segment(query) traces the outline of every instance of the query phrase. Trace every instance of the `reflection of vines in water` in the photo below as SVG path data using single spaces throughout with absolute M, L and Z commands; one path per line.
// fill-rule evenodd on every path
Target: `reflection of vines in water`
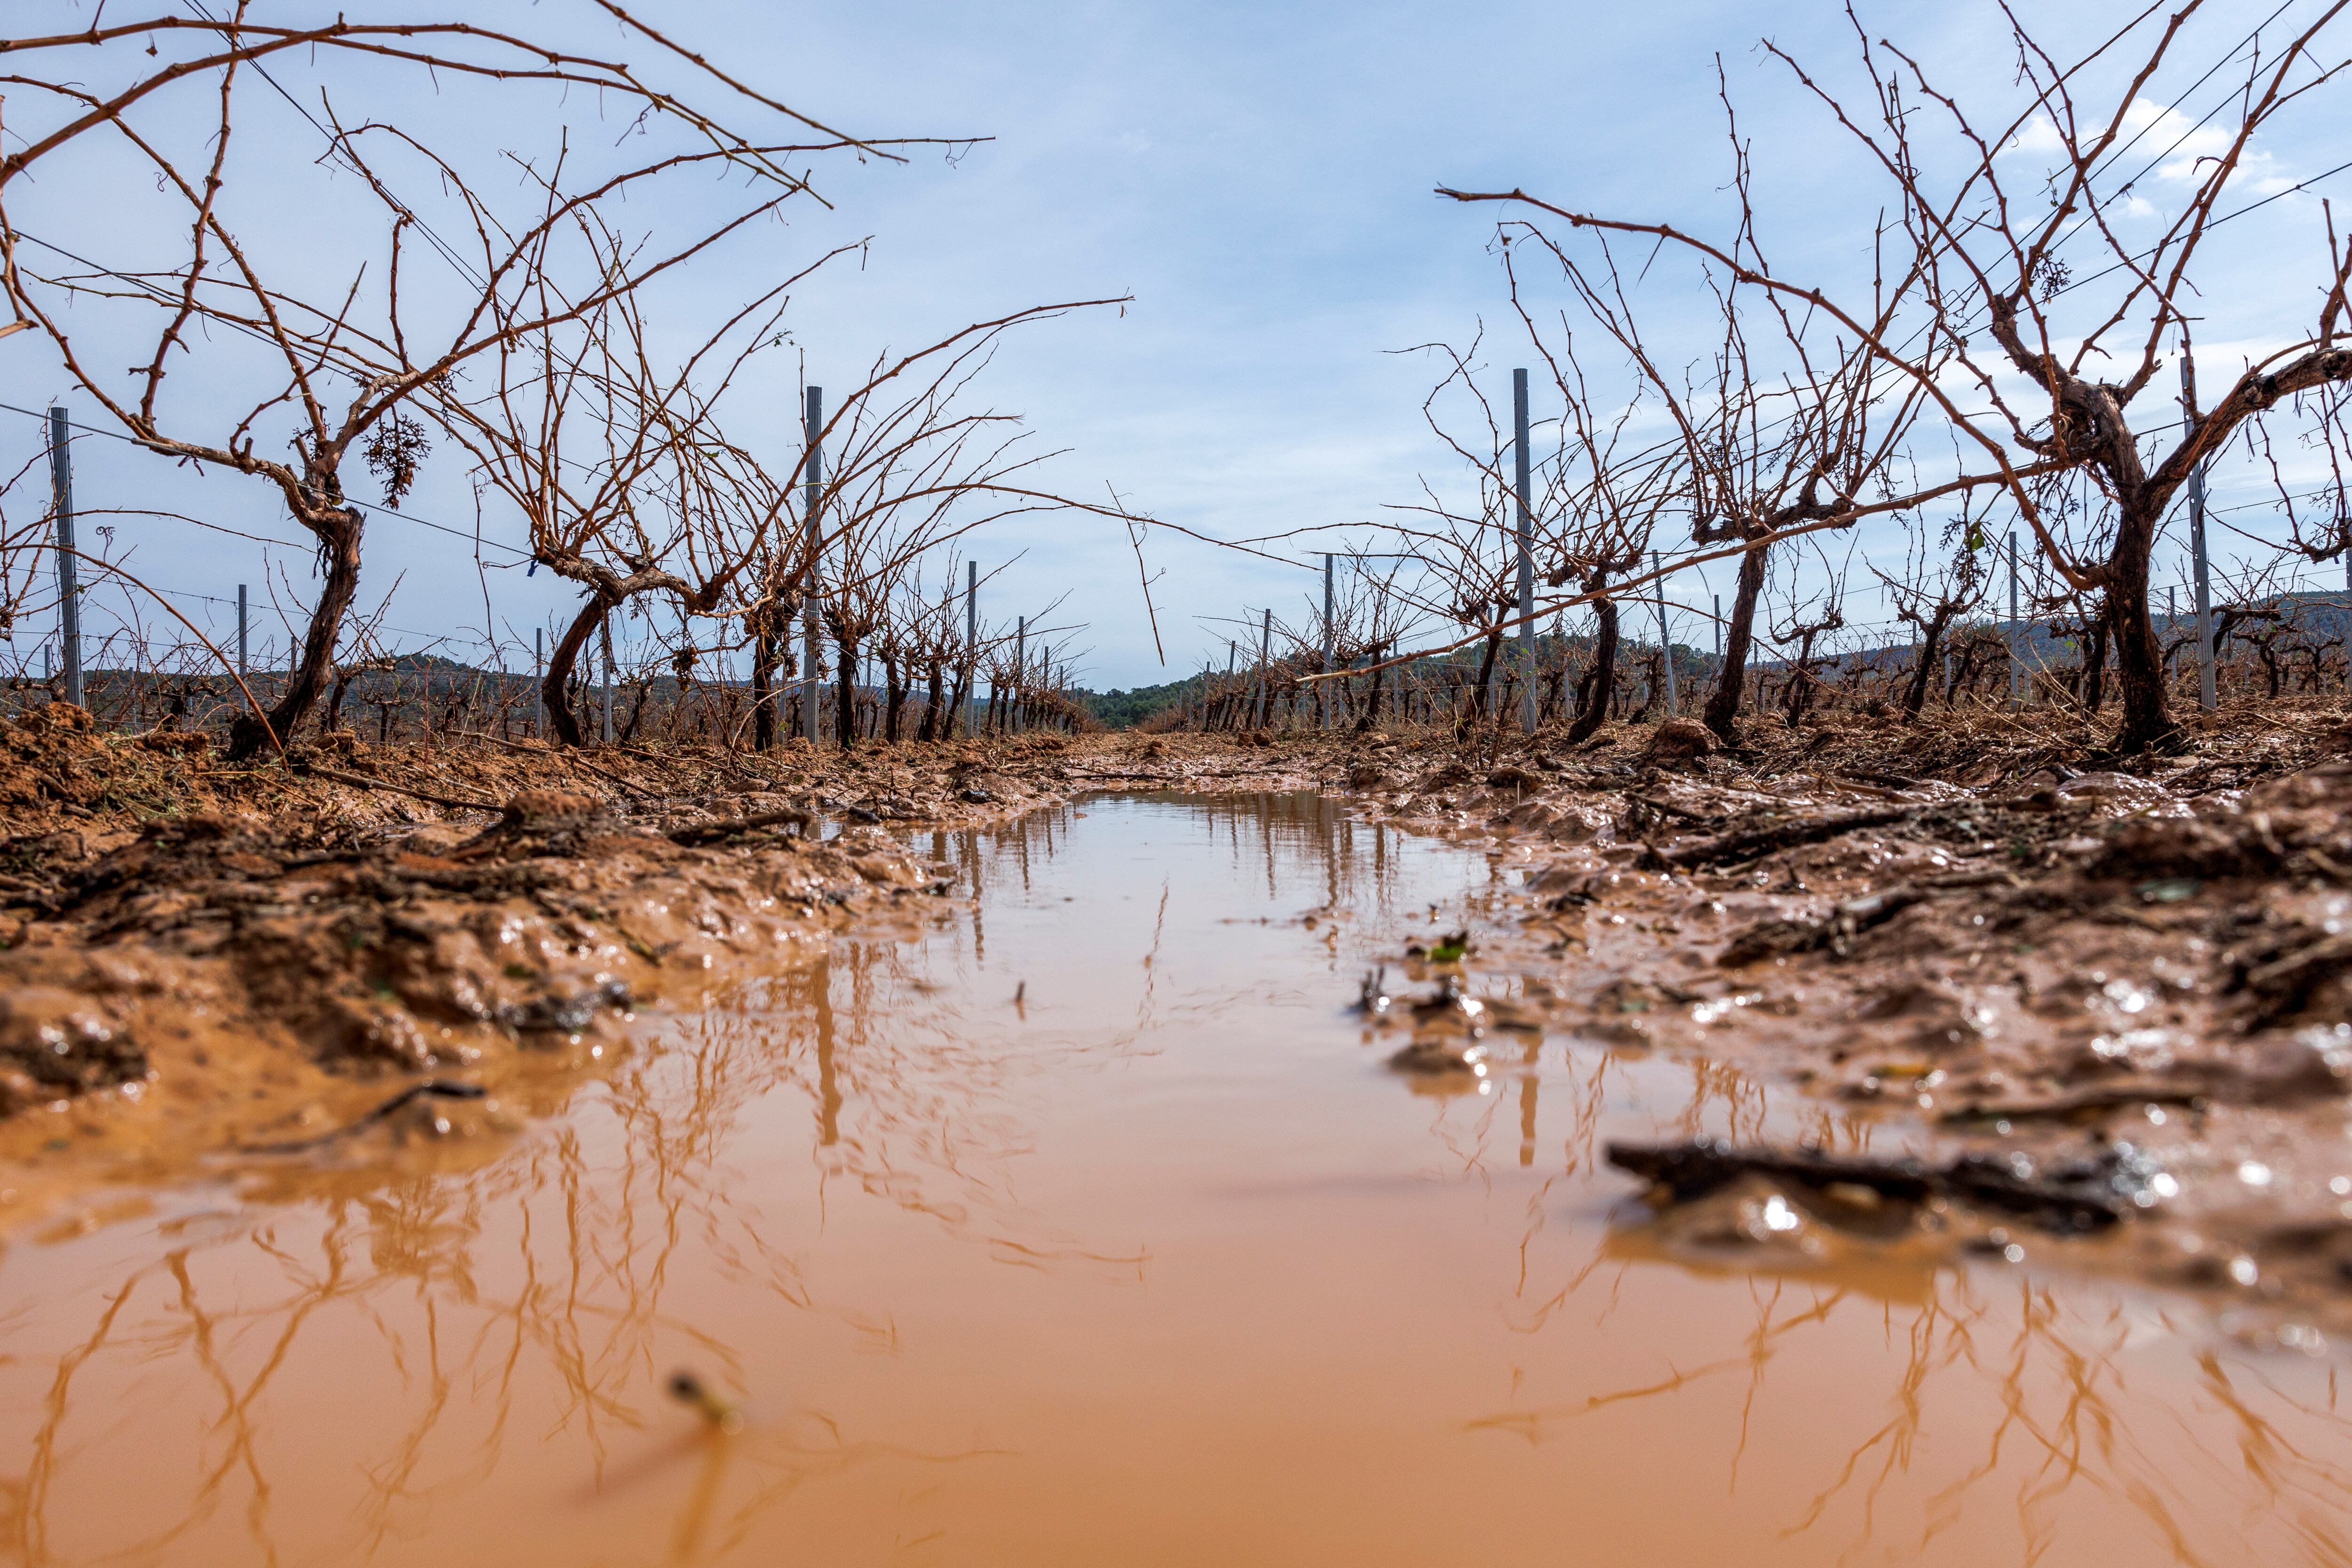
M 779 1052 L 769 1020 L 716 1010 L 681 1026 L 671 1044 L 616 1077 L 572 1119 L 459 1178 L 392 1178 L 358 1172 L 317 1172 L 315 1207 L 277 1211 L 264 1225 L 140 1262 L 108 1293 L 94 1325 L 57 1361 L 21 1483 L 9 1489 L 9 1555 L 28 1564 L 57 1561 L 47 1520 L 74 1456 L 92 1464 L 103 1449 L 68 1442 L 68 1424 L 112 1416 L 112 1381 L 182 1360 L 195 1369 L 209 1409 L 193 1484 L 168 1528 L 105 1551 L 110 1559 L 153 1560 L 211 1523 L 240 1479 L 256 1559 L 275 1561 L 264 1401 L 288 1367 L 321 1319 L 343 1375 L 359 1379 L 377 1370 L 351 1362 L 342 1326 L 355 1315 L 382 1343 L 381 1367 L 409 1393 L 415 1411 L 364 1469 L 366 1496 L 353 1516 L 363 1551 L 380 1549 L 436 1494 L 475 1488 L 498 1467 L 526 1371 L 557 1385 L 556 1411 L 530 1429 L 534 1446 L 572 1432 L 586 1446 L 591 1473 L 604 1475 L 612 1430 L 640 1430 L 659 1376 L 684 1348 L 724 1382 L 740 1385 L 739 1359 L 724 1340 L 663 1309 L 664 1294 L 683 1263 L 841 1323 L 873 1345 L 895 1344 L 889 1319 L 821 1302 L 793 1255 L 767 1239 L 760 1212 L 731 1195 L 722 1157 L 751 1105 L 796 1070 L 798 1051 Z M 753 1444 L 756 1497 L 722 1531 L 740 1531 L 762 1502 L 788 1496 L 803 1475 L 898 1451 L 866 1444 L 814 1449 Z M 864 1045 L 888 950 L 851 944 L 847 1046 Z M 791 1016 L 814 1026 L 814 977 L 784 981 Z M 462 1454 L 450 1451 L 453 1406 L 484 1426 Z M 486 1284 L 476 1257 L 499 1260 Z M 421 1483 L 427 1460 L 446 1479 Z
M 1793 1539 L 1816 1529 L 1842 1498 L 1852 1497 L 1860 1519 L 1840 1561 L 1858 1560 L 1877 1536 L 1884 1491 L 1914 1467 L 1940 1377 L 1959 1396 L 1982 1385 L 1998 1389 L 2001 1413 L 1978 1463 L 1925 1501 L 1919 1547 L 1953 1528 L 1968 1499 L 2018 1461 L 2019 1443 L 2032 1460 L 2020 1481 L 2014 1508 L 2026 1538 L 2023 1561 L 2040 1561 L 2051 1548 L 2069 1489 L 2085 1484 L 2137 1510 L 2181 1563 L 2202 1562 L 2178 1500 L 2182 1477 L 2167 1474 L 2184 1447 L 2217 1486 L 2242 1471 L 2271 1512 L 2288 1516 L 2299 1551 L 2313 1563 L 2352 1561 L 2352 1541 L 2340 1522 L 2352 1500 L 2352 1469 L 2321 1457 L 2351 1426 L 2326 1402 L 2299 1399 L 2249 1367 L 2229 1368 L 2210 1352 L 2200 1358 L 2203 1399 L 2161 1407 L 2168 1430 L 2147 1428 L 2149 1389 L 2126 1390 L 2117 1357 L 2134 1326 L 2121 1308 L 2094 1319 L 2063 1308 L 2055 1295 L 2021 1283 L 2012 1328 L 1995 1354 L 1985 1354 L 1986 1336 L 2010 1317 L 1976 1296 L 1964 1275 L 1937 1283 L 1920 1301 L 1880 1301 L 1887 1332 L 1907 1345 L 1886 1420 L 1864 1438 L 1782 1535 Z M 1832 1277 L 1821 1284 L 1756 1271 L 1748 1280 L 1756 1318 L 1740 1353 L 1668 1371 L 1663 1377 L 1588 1396 L 1576 1404 L 1496 1414 L 1465 1423 L 1464 1431 L 1510 1431 L 1538 1444 L 1555 1424 L 1743 1374 L 1746 1381 L 1727 1483 L 1736 1490 L 1773 1358 L 1810 1330 L 1846 1338 L 1853 1325 L 1832 1321 L 1867 1305 L 1870 1298 Z M 1536 1286 L 1556 1183 L 1591 1166 L 1605 1118 L 1609 1084 L 1628 1065 L 1618 1052 L 1570 1049 L 1571 1109 L 1563 1170 L 1531 1191 L 1503 1319 L 1515 1333 L 1536 1336 L 1605 1268 L 1611 1280 L 1592 1322 L 1612 1317 L 1630 1275 L 1652 1258 L 1607 1244 L 1577 1260 L 1561 1286 L 1546 1295 Z M 1768 1112 L 1759 1093 L 1727 1067 L 1701 1061 L 1689 1067 L 1689 1103 L 1677 1118 L 1685 1137 L 1720 1127 L 1736 1139 L 1759 1135 Z M 1831 1149 L 1863 1144 L 1867 1124 L 1822 1106 L 1798 1136 Z M 2255 1401 L 2320 1425 L 2331 1444 L 2298 1446 L 2256 1408 Z M 2194 1433 L 2213 1431 L 2217 1413 L 2234 1427 L 2237 1462 Z M 1522 1142 L 1532 1138 L 1531 1094 L 1522 1122 Z M 2129 1393 L 2133 1421 L 2118 1416 Z
M 1300 793 L 1234 798 L 1168 796 L 1152 797 L 1161 810 L 1178 805 L 1195 817 L 1212 837 L 1222 831 L 1232 865 L 1265 874 L 1269 897 L 1279 897 L 1283 886 L 1321 882 L 1325 909 L 1350 908 L 1359 916 L 1391 916 L 1412 913 L 1402 906 L 1411 838 L 1396 829 L 1357 821 L 1334 802 L 1318 795 Z M 1256 825 L 1255 843 L 1244 849 L 1242 831 L 1245 825 Z M 1416 849 L 1438 853 L 1433 845 L 1415 844 Z
M 845 939 L 826 962 L 775 979 L 672 1027 L 664 1044 L 579 1096 L 570 1116 L 457 1175 L 278 1167 L 268 1199 L 153 1240 L 110 1288 L 28 1301 L 8 1319 L 16 1375 L 46 1375 L 46 1398 L 24 1404 L 24 1478 L 0 1489 L 8 1557 L 28 1564 L 62 1561 L 52 1521 L 127 1531 L 164 1520 L 142 1539 L 93 1544 L 110 1561 L 184 1557 L 240 1501 L 252 1560 L 278 1558 L 277 1502 L 320 1483 L 319 1453 L 285 1453 L 300 1427 L 270 1419 L 273 1393 L 315 1419 L 321 1375 L 365 1403 L 365 1419 L 327 1428 L 335 1444 L 360 1444 L 364 1492 L 348 1516 L 351 1542 L 304 1545 L 360 1557 L 415 1533 L 433 1503 L 480 1490 L 504 1461 L 541 1462 L 559 1437 L 579 1445 L 587 1484 L 609 1488 L 695 1455 L 690 1444 L 614 1463 L 615 1440 L 651 1426 L 659 1376 L 689 1360 L 718 1385 L 741 1387 L 743 1364 L 726 1336 L 671 1305 L 681 1279 L 716 1276 L 756 1301 L 777 1301 L 887 1351 L 897 1344 L 890 1317 L 826 1301 L 772 1215 L 725 1164 L 784 1092 L 814 1106 L 810 1143 L 822 1181 L 838 1176 L 986 1244 L 993 1257 L 1038 1268 L 1089 1263 L 1130 1276 L 1141 1260 L 1055 1232 L 1020 1205 L 1011 1174 L 1035 1137 L 1014 1095 L 1044 1076 L 1132 1058 L 1171 1019 L 1197 1020 L 1266 999 L 1202 995 L 1159 962 L 1170 900 L 1161 888 L 1131 1023 L 1079 1039 L 1009 1033 L 928 983 L 927 965 L 981 966 L 984 936 L 978 913 L 919 948 Z M 1242 838 L 1238 821 L 1257 806 L 1197 801 L 1196 821 L 1236 853 L 1264 861 L 1275 889 L 1305 887 L 1352 918 L 1395 911 L 1411 882 L 1406 841 L 1318 805 L 1273 803 L 1266 825 Z M 743 1539 L 759 1517 L 811 1479 L 876 1460 L 948 1462 L 865 1442 L 797 1443 L 756 1428 L 723 1458 L 709 1457 L 679 1530 L 686 1542 Z M 139 1507 L 110 1514 L 87 1502 L 123 1485 L 111 1471 L 127 1388 L 145 1418 L 194 1421 L 203 1433 L 189 1479 L 143 1472 Z M 974 889 L 1060 847 L 1051 814 L 942 849 Z M 29 1343 L 65 1312 L 87 1312 L 52 1361 Z
M 1048 1230 L 1015 1197 L 1011 1166 L 1034 1147 L 1034 1133 L 1019 1110 L 1016 1092 L 1036 1079 L 1066 1073 L 1073 1061 L 1131 1044 L 1129 1034 L 1098 1044 L 1034 1045 L 985 1026 L 959 1003 L 939 999 L 895 946 L 846 939 L 821 964 L 773 983 L 757 1017 L 732 1025 L 753 1032 L 776 1082 L 793 1084 L 816 1106 L 817 1124 L 810 1147 L 821 1186 L 839 1177 L 861 1190 L 959 1233 L 974 1232 L 1009 1260 L 1055 1258 L 1137 1266 L 1139 1257 L 1109 1257 Z
M 2301 1399 L 2247 1367 L 2229 1368 L 2210 1351 L 2199 1357 L 2202 1385 L 2175 1403 L 2162 1386 L 2127 1388 L 2119 1357 L 2135 1326 L 2122 1309 L 2095 1317 L 2063 1309 L 2053 1293 L 2021 1282 L 2013 1318 L 1974 1293 L 1962 1275 L 1915 1305 L 1886 1299 L 1877 1308 L 1907 1351 L 1887 1395 L 1892 1413 L 1860 1441 L 1805 1508 L 1780 1533 L 1785 1541 L 1812 1532 L 1844 1498 L 1859 1516 L 1836 1561 L 1857 1562 L 1874 1548 L 1885 1489 L 1907 1476 L 1919 1458 L 1935 1395 L 1963 1399 L 1979 1387 L 1995 1388 L 2002 1410 L 1977 1462 L 1921 1505 L 1917 1551 L 1957 1525 L 1966 1502 L 1997 1476 L 2023 1465 L 2012 1507 L 2025 1538 L 2021 1561 L 2042 1561 L 2053 1547 L 2068 1493 L 2079 1484 L 2137 1511 L 2179 1563 L 2211 1561 L 2189 1538 L 2197 1515 L 2181 1495 L 2192 1479 L 2239 1491 L 2251 1481 L 2258 1512 L 2287 1522 L 2302 1562 L 2347 1562 L 2352 1546 L 2340 1522 L 2352 1498 L 2352 1469 L 2326 1455 L 2343 1453 L 2348 1421 L 2332 1409 L 2333 1396 Z M 1727 1355 L 1564 1405 L 1501 1413 L 1464 1423 L 1462 1430 L 1513 1432 L 1536 1445 L 1556 1426 L 1623 1404 L 1654 1400 L 1744 1372 L 1747 1378 L 1728 1483 L 1735 1491 L 1772 1359 L 1807 1329 L 1847 1340 L 1854 1326 L 1834 1321 L 1869 1303 L 1853 1289 L 1758 1274 L 1749 1280 L 1756 1317 L 1741 1354 Z M 2298 1445 L 2278 1430 L 2277 1416 L 2315 1423 L 2327 1440 Z M 1581 1284 L 1582 1275 L 1522 1329 L 1531 1333 Z M 2000 1351 L 1987 1357 L 1980 1341 L 2009 1322 Z M 2214 1434 L 2216 1414 L 2230 1417 L 2231 1434 Z M 1953 1438 L 1939 1427 L 1938 1448 L 1948 1450 Z M 2257 1411 L 2248 1385 L 2273 1414 Z
M 1165 984 L 1162 951 L 1171 888 L 1164 883 L 1156 901 L 1149 947 L 1140 956 L 1131 1027 L 1008 1035 L 1000 1026 L 998 988 L 985 977 L 986 928 L 980 912 L 936 934 L 921 952 L 845 939 L 826 963 L 777 982 L 758 1006 L 771 1058 L 819 1107 L 814 1157 L 822 1181 L 836 1177 L 955 1231 L 977 1231 L 999 1260 L 1027 1266 L 1082 1261 L 1131 1273 L 1145 1259 L 1054 1233 L 1014 1196 L 1011 1167 L 1034 1146 L 1018 1092 L 1032 1083 L 1108 1069 L 1159 1051 L 1152 1036 L 1171 1023 L 1208 1024 L 1289 997 L 1266 991 L 1212 992 Z M 1154 800 L 1158 814 L 1178 804 L 1192 828 L 1277 899 L 1286 886 L 1318 885 L 1329 909 L 1362 916 L 1393 910 L 1404 883 L 1392 831 L 1354 824 L 1320 797 L 1279 795 L 1233 800 L 1202 796 Z M 957 867 L 967 893 L 982 896 L 1000 880 L 1030 889 L 1034 867 L 1063 850 L 1072 808 L 1035 812 L 986 831 L 929 835 L 930 859 Z M 1359 854 L 1359 834 L 1372 836 L 1371 854 Z
M 2203 1386 L 2210 1399 L 2229 1416 L 2238 1433 L 2238 1452 L 2246 1468 L 2263 1479 L 2266 1495 L 2276 1505 L 2288 1497 L 2305 1504 L 2295 1514 L 2297 1534 L 2310 1562 L 2337 1563 L 2352 1560 L 2352 1544 L 2342 1525 L 2352 1499 L 2352 1471 L 2329 1464 L 2287 1438 L 2253 1409 L 2238 1383 L 2256 1385 L 2263 1394 L 2303 1412 L 2307 1408 L 2296 1404 L 2255 1365 L 2242 1365 L 2233 1373 L 2210 1350 L 2199 1357 Z M 2345 1452 L 2348 1422 L 2335 1410 L 2336 1379 L 2331 1370 L 2328 1387 L 2329 1407 L 2325 1416 L 2334 1452 Z
M 1754 1143 L 1762 1139 L 1770 1108 L 1769 1094 L 1762 1085 L 1732 1064 L 1699 1057 L 1686 1062 L 1691 1084 L 1677 1120 L 1680 1135 L 1686 1140 L 1710 1135 L 1709 1124 L 1719 1112 L 1722 1124 L 1720 1135 L 1738 1145 Z
M 1764 1087 L 1731 1065 L 1702 1059 L 1681 1063 L 1689 1076 L 1675 1122 L 1682 1137 L 1711 1136 L 1710 1125 L 1720 1124 L 1722 1134 L 1737 1141 L 1759 1141 L 1773 1116 L 1787 1113 Z M 1615 1051 L 1570 1046 L 1565 1052 L 1571 1095 L 1570 1132 L 1564 1145 L 1562 1176 L 1570 1178 L 1593 1168 L 1608 1108 L 1608 1086 L 1612 1077 L 1624 1079 L 1626 1061 Z M 1602 1249 L 1594 1250 L 1553 1293 L 1529 1306 L 1530 1252 L 1548 1221 L 1540 1192 L 1529 1201 L 1528 1225 L 1518 1243 L 1518 1270 L 1507 1319 L 1516 1333 L 1538 1333 L 1597 1270 L 1613 1262 L 1619 1281 L 1631 1265 Z M 1830 1107 L 1804 1103 L 1796 1108 L 1803 1122 L 1800 1138 L 1831 1149 L 1861 1138 L 1855 1120 Z M 1521 1147 L 1527 1152 L 1534 1142 L 1536 1077 L 1531 1067 L 1521 1083 Z M 1618 1291 L 1613 1288 L 1592 1322 L 1605 1324 L 1614 1309 Z

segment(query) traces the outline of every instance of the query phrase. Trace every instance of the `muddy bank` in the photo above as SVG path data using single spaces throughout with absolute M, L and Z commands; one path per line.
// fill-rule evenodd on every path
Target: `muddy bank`
M 1348 753 L 1344 781 L 1375 817 L 1481 842 L 1523 886 L 1520 922 L 1496 961 L 1528 972 L 1548 996 L 1549 1025 L 1622 1049 L 1727 1061 L 1884 1124 L 1885 1158 L 1867 1168 L 1807 1170 L 1807 1149 L 1635 1148 L 1618 1162 L 1649 1186 L 1658 1239 L 1694 1254 L 1727 1249 L 1802 1267 L 1864 1245 L 2067 1261 L 2204 1292 L 2243 1333 L 2303 1345 L 2352 1327 L 2352 732 L 2336 704 L 2227 714 L 2174 755 L 2116 760 L 2046 716 L 1985 716 L 1919 728 L 1758 728 L 1727 749 L 1689 722 L 1611 734 L 1581 753 L 1518 741 L 1472 752 L 1371 737 Z M 1661 1179 L 1675 1158 L 1706 1179 Z
M 0 732 L 0 1155 L 10 1167 L 0 1198 L 20 1218 L 90 1179 L 155 1182 L 223 1154 L 363 1159 L 390 1142 L 467 1144 L 464 1134 L 513 1127 L 620 1056 L 646 1015 L 695 1006 L 710 986 L 804 961 L 849 923 L 892 919 L 938 895 L 944 883 L 898 837 L 908 822 L 967 825 L 1016 814 L 1083 788 L 1053 738 L 855 758 L 600 750 L 592 758 L 503 745 L 380 749 L 350 743 L 250 769 L 222 768 L 179 737 L 100 737 L 60 706 Z

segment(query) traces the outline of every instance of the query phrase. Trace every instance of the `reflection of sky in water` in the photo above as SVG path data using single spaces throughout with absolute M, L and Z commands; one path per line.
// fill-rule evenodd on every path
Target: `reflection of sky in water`
M 7 1563 L 863 1563 L 2012 1562 L 2341 1562 L 2346 1477 L 2326 1364 L 2208 1354 L 2145 1299 L 2091 1287 L 2052 1293 L 2012 1268 L 1950 1277 L 1892 1263 L 1809 1276 L 1679 1267 L 1605 1219 L 1625 1184 L 1593 1168 L 1603 1138 L 1707 1131 L 1856 1140 L 1811 1101 L 1767 1094 L 1724 1064 L 1659 1061 L 1498 1034 L 1486 1089 L 1433 1094 L 1387 1072 L 1345 1007 L 1364 970 L 1460 916 L 1498 885 L 1485 856 L 1352 823 L 1314 798 L 1103 798 L 984 833 L 916 840 L 975 896 L 908 943 L 845 938 L 823 967 L 742 986 L 543 1127 L 459 1175 L 320 1174 L 274 1205 L 214 1189 L 161 1195 L 152 1213 L 0 1259 Z M 744 1405 L 746 1430 L 719 1439 L 661 1392 L 679 1366 Z

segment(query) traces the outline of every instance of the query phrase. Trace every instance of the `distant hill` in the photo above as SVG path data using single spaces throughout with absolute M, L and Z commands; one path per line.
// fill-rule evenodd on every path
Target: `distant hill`
M 1086 706 L 1097 723 L 1108 729 L 1127 729 L 1175 705 L 1189 683 L 1181 680 L 1158 685 L 1098 693 L 1082 691 L 1075 694 Z

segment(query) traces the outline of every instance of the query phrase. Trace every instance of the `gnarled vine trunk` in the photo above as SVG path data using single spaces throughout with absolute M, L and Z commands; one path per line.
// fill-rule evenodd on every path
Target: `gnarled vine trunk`
M 902 681 L 900 663 L 897 652 L 885 653 L 882 660 L 886 676 L 887 706 L 881 737 L 887 743 L 895 745 L 900 738 L 904 708 L 909 684 Z
M 1489 708 L 1492 678 L 1502 641 L 1502 632 L 1498 629 L 1489 632 L 1486 639 L 1474 695 L 1465 713 L 1456 722 L 1455 737 L 1458 741 L 1466 737 L 1472 728 L 1486 717 Z
M 944 714 L 942 706 L 943 666 L 940 660 L 934 658 L 928 662 L 926 670 L 928 685 L 927 700 L 923 717 L 919 726 L 916 739 L 918 743 L 928 743 L 944 737 L 940 726 Z
M 1726 628 L 1723 660 L 1717 685 L 1702 716 L 1708 728 L 1727 745 L 1737 743 L 1736 719 L 1742 701 L 1747 666 L 1752 643 L 1754 615 L 1766 579 L 1766 548 L 1759 546 L 1743 555 L 1730 617 Z
M 2117 751 L 2127 754 L 2169 746 L 2179 734 L 2169 708 L 2164 676 L 2162 651 L 2150 618 L 2148 599 L 2149 555 L 2158 518 L 2148 516 L 2143 507 L 2128 505 L 2122 508 L 2116 546 L 2111 553 L 2105 577 L 2106 622 L 2114 642 L 2115 661 L 2124 715 L 2115 745 Z
M 1619 643 L 1618 611 L 1613 601 L 1604 597 L 1592 601 L 1597 624 L 1592 660 L 1576 687 L 1577 710 L 1565 741 L 1571 745 L 1589 739 L 1608 722 L 1614 689 L 1614 671 Z M 1587 585 L 1587 591 L 1597 591 L 1600 585 L 1596 580 Z
M 752 730 L 754 749 L 763 751 L 773 750 L 778 739 L 777 706 L 780 694 L 774 681 L 775 673 L 789 661 L 789 618 L 772 605 L 764 605 L 753 612 L 753 636 L 751 685 L 753 706 Z
M 235 762 L 250 759 L 276 742 L 281 746 L 308 716 L 332 674 L 335 644 L 358 588 L 363 515 L 356 508 L 347 507 L 313 516 L 307 521 L 320 540 L 320 555 L 325 570 L 320 598 L 312 609 L 300 653 L 283 694 L 264 722 L 252 713 L 240 713 L 232 724 L 226 758 Z
M 2112 634 L 2106 605 L 2103 601 L 2099 614 L 2087 619 L 2083 693 L 2084 705 L 2094 716 L 2100 711 L 2105 697 L 2105 674 Z
M 1906 722 L 1916 720 L 1922 712 L 1933 677 L 1937 656 L 1943 638 L 1957 612 L 1956 607 L 1941 603 L 1922 625 L 1921 652 L 1906 688 L 1902 708 Z
M 556 737 L 562 746 L 577 747 L 586 743 L 572 705 L 573 675 L 580 653 L 613 607 L 601 594 L 591 592 L 551 653 L 541 685 L 541 699 Z
M 839 655 L 837 676 L 836 734 L 840 748 L 846 751 L 854 747 L 857 735 L 856 697 L 856 674 L 858 664 L 859 636 L 843 622 L 836 622 L 835 631 Z

